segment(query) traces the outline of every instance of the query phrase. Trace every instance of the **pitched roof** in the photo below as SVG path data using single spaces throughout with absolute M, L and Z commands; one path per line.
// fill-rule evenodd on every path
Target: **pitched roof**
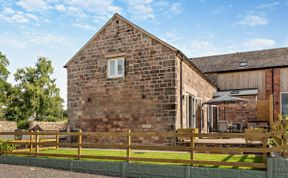
M 16 122 L 8 121 L 0 121 L 0 132 L 14 132 L 17 128 L 17 124 Z
M 98 36 L 114 19 L 117 18 L 127 23 L 138 30 L 165 46 L 178 54 L 179 54 L 184 57 L 183 58 L 198 74 L 203 77 L 203 79 L 207 81 L 212 86 L 216 88 L 216 85 L 208 79 L 196 65 L 182 52 L 176 48 L 171 45 L 160 39 L 148 32 L 131 22 L 123 17 L 117 13 L 115 13 L 111 19 L 92 37 L 74 56 L 66 63 L 64 67 L 66 68 L 84 49 Z
M 46 131 L 61 130 L 65 130 L 67 126 L 67 122 L 41 122 L 33 121 L 29 123 L 29 130 L 42 130 Z
M 150 37 L 159 42 L 170 49 L 176 52 L 177 50 L 176 48 L 167 43 L 160 39 L 148 32 L 131 22 L 123 17 L 117 13 L 115 13 L 111 19 L 93 36 L 92 37 L 75 55 L 66 63 L 64 67 L 67 67 L 76 57 L 79 54 L 97 37 L 97 35 L 101 33 L 115 18 L 121 19 L 123 21 L 129 24 L 133 27 Z
M 288 48 L 277 48 L 275 49 L 264 50 L 256 51 L 244 52 L 227 54 L 195 58 L 191 58 L 191 60 L 202 72 L 207 73 L 219 72 L 232 71 L 255 69 L 275 67 L 284 66 L 288 66 Z

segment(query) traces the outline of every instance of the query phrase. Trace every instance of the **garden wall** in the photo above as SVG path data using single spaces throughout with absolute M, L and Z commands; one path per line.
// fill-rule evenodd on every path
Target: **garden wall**
M 0 164 L 6 164 L 21 165 L 34 166 L 58 169 L 68 170 L 78 172 L 82 172 L 94 174 L 113 176 L 129 177 L 154 178 L 224 178 L 288 178 L 288 159 L 280 158 L 269 158 L 267 171 L 261 170 L 246 170 L 228 169 L 210 168 L 183 166 L 162 165 L 148 164 L 117 162 L 84 161 L 80 160 L 67 160 L 61 159 L 43 158 L 27 157 L 5 156 L 0 156 Z

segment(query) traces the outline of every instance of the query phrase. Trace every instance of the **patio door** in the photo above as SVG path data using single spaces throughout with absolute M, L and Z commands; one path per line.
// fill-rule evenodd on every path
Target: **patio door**
M 207 110 L 207 114 L 208 128 L 208 132 L 212 132 L 217 130 L 217 126 L 218 114 L 218 107 L 213 105 L 209 105 Z
M 185 101 L 186 105 L 185 110 L 186 108 L 186 127 L 189 128 L 199 128 L 197 124 L 198 124 L 196 120 L 201 121 L 201 99 L 195 97 L 189 94 L 186 94 L 185 97 Z M 200 122 L 199 124 L 201 124 Z

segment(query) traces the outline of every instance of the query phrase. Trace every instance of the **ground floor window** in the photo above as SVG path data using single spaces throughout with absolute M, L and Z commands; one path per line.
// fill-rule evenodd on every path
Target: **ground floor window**
M 281 93 L 281 112 L 282 116 L 288 116 L 288 93 Z

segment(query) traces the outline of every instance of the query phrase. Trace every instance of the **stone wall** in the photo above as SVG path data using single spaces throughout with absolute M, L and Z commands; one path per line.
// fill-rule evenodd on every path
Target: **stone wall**
M 177 119 L 178 117 L 176 124 L 176 128 L 181 128 L 181 126 L 186 127 L 186 104 L 184 99 L 183 98 L 183 94 L 184 96 L 187 92 L 191 95 L 201 99 L 202 103 L 213 98 L 213 93 L 216 92 L 216 88 L 211 85 L 211 83 L 210 83 L 197 73 L 196 69 L 187 62 L 183 61 L 182 63 L 181 59 L 177 57 L 177 68 L 176 66 L 177 72 L 177 100 L 179 104 L 177 108 L 178 112 Z M 203 124 L 201 129 L 200 127 L 200 123 L 201 115 L 196 122 L 196 124 L 201 131 L 206 132 L 207 130 L 207 110 L 206 106 L 202 106 L 202 122 Z M 180 74 L 181 72 L 181 66 L 180 68 L 181 62 L 182 64 L 182 125 L 181 122 L 181 114 L 180 116 L 181 108 L 181 104 L 180 106 L 181 98 L 180 94 L 181 84 Z
M 124 21 L 116 17 L 106 26 L 80 54 L 67 66 L 68 74 L 68 110 L 69 124 L 71 128 L 81 128 L 85 131 L 119 131 L 128 129 L 150 131 L 154 130 L 161 131 L 173 130 L 175 128 L 176 112 L 176 89 L 175 62 L 176 52 L 170 49 Z M 125 57 L 125 78 L 107 79 L 107 63 L 108 59 L 117 57 Z
M 121 17 L 116 15 L 105 26 L 73 59 L 72 61 L 67 63 L 68 77 L 68 109 L 69 125 L 71 129 L 81 128 L 85 131 L 122 131 L 130 129 L 133 131 L 165 131 L 174 130 L 180 127 L 180 109 L 181 105 L 180 88 L 180 69 L 179 60 L 176 56 L 177 50 L 164 43 L 135 26 Z M 201 98 L 203 102 L 212 98 L 212 93 L 216 90 L 202 74 L 186 59 L 182 66 L 183 78 L 182 86 L 183 93 L 187 91 L 197 97 Z M 107 79 L 107 63 L 109 59 L 120 57 L 125 58 L 125 77 L 121 78 Z M 207 113 L 203 112 L 204 117 Z

